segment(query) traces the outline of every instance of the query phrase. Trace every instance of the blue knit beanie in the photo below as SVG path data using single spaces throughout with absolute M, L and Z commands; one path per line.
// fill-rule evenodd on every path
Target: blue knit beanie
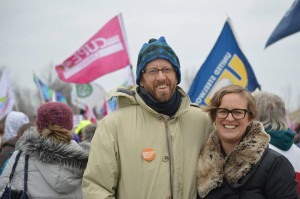
M 139 85 L 140 80 L 142 71 L 143 71 L 148 63 L 154 60 L 159 58 L 164 59 L 170 62 L 175 69 L 176 67 L 176 72 L 178 83 L 176 84 L 179 84 L 181 80 L 180 65 L 179 59 L 175 53 L 172 49 L 167 43 L 164 37 L 163 36 L 158 39 L 150 39 L 149 42 L 144 44 L 141 49 L 139 53 L 137 64 L 136 75 L 136 83 Z

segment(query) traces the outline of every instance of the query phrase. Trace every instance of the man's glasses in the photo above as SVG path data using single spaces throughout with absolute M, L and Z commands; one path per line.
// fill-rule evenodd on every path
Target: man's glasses
M 234 109 L 230 110 L 223 108 L 218 108 L 214 109 L 216 110 L 216 117 L 220 119 L 224 119 L 228 117 L 229 113 L 231 113 L 232 117 L 237 120 L 240 120 L 245 118 L 246 114 L 247 112 L 248 114 L 248 110 L 244 109 Z
M 163 74 L 169 74 L 175 71 L 176 69 L 172 67 L 165 67 L 161 69 L 156 68 L 144 69 L 142 72 L 147 74 L 151 76 L 153 76 L 158 75 L 159 71 L 162 71 Z

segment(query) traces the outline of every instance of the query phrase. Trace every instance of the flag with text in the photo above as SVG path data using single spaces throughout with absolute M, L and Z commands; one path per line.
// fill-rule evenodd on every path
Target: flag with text
M 119 14 L 112 19 L 107 23 L 90 39 L 71 56 L 62 63 L 55 67 L 60 79 L 66 82 L 70 82 L 79 84 L 83 84 L 88 83 L 94 80 L 99 77 L 130 65 L 130 62 L 127 48 L 125 32 L 123 27 L 122 20 L 122 16 L 123 15 Z
M 230 25 L 230 19 L 227 19 L 222 31 L 217 41 L 212 50 L 203 64 L 196 75 L 189 90 L 188 94 L 192 102 L 193 102 L 199 105 L 208 105 L 215 92 L 221 87 L 232 84 L 236 84 L 245 87 L 250 91 L 254 91 L 256 88 L 260 87 L 257 81 L 254 73 L 251 66 L 243 53 L 240 48 L 237 42 L 233 32 Z

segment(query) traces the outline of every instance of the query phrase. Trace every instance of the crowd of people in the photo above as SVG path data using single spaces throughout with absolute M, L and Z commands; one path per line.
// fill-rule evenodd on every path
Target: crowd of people
M 200 107 L 192 103 L 185 91 L 178 86 L 181 80 L 180 62 L 175 52 L 169 45 L 164 37 L 151 39 L 143 45 L 138 55 L 136 74 L 136 85 L 128 88 L 117 88 L 109 93 L 109 98 L 117 97 L 118 109 L 100 120 L 96 126 L 86 119 L 74 126 L 72 109 L 66 104 L 58 102 L 46 102 L 38 108 L 35 121 L 30 121 L 24 113 L 12 111 L 7 116 L 1 133 L 0 173 L 0 194 L 3 198 L 15 193 L 20 193 L 19 199 L 25 195 L 30 198 L 101 199 L 111 198 L 126 199 L 152 199 L 156 198 L 185 199 L 227 199 L 239 198 L 274 199 L 297 199 L 300 188 L 300 149 L 297 142 L 300 126 L 292 130 L 287 125 L 285 104 L 279 96 L 263 91 L 249 92 L 246 88 L 236 85 L 227 85 L 215 92 L 207 107 Z

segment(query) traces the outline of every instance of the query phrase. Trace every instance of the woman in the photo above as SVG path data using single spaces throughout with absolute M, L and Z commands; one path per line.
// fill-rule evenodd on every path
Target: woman
M 4 165 L 7 159 L 11 156 L 15 149 L 15 145 L 17 141 L 18 138 L 16 138 L 19 128 L 23 125 L 29 122 L 29 120 L 28 116 L 21 112 L 12 111 L 8 113 L 8 114 L 5 121 L 5 127 L 4 134 L 2 139 L 3 143 L 1 146 L 0 161 L 0 167 L 1 169 Z
M 17 143 L 16 150 L 22 150 L 23 152 L 17 165 L 11 184 L 12 189 L 24 190 L 24 174 L 25 154 L 29 156 L 28 179 L 27 183 L 28 193 L 31 198 L 52 198 L 69 199 L 74 198 L 78 199 L 82 198 L 82 190 L 81 186 L 83 173 L 87 164 L 88 156 L 88 151 L 79 146 L 72 138 L 73 119 L 73 115 L 69 106 L 63 103 L 55 102 L 49 102 L 40 106 L 37 113 L 36 123 L 36 127 L 29 128 L 22 136 Z M 15 151 L 0 177 L 0 184 L 1 196 L 10 175 L 15 158 L 18 151 Z
M 204 147 L 202 148 L 198 162 L 197 171 L 197 187 L 200 198 L 211 199 L 209 198 L 220 199 L 220 198 L 267 199 L 298 198 L 294 170 L 290 162 L 283 156 L 268 147 L 270 137 L 264 130 L 262 124 L 254 120 L 257 114 L 255 101 L 251 94 L 244 88 L 236 85 L 230 85 L 224 87 L 217 91 L 211 100 L 210 104 L 205 109 L 209 114 L 217 129 L 210 136 Z

